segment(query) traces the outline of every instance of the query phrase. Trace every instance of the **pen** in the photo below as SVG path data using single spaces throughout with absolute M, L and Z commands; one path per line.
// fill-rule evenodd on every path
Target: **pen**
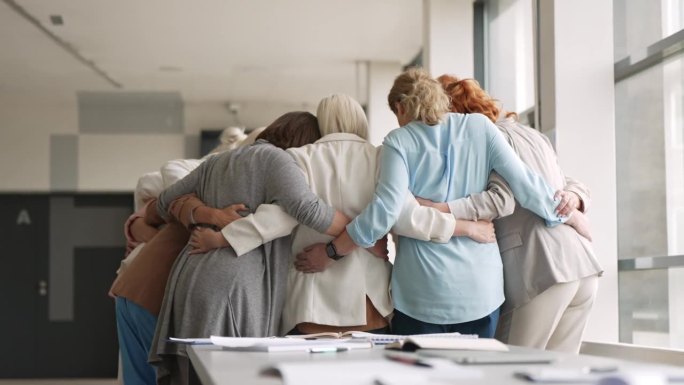
M 312 347 L 314 348 L 309 348 L 309 352 L 312 353 L 322 353 L 341 352 L 347 351 L 350 349 L 346 347 Z
M 604 366 L 593 366 L 585 367 L 581 370 L 585 373 L 594 373 L 599 374 L 606 373 L 610 373 L 618 371 L 619 367 L 612 365 L 608 365 Z
M 394 355 L 385 355 L 386 358 L 393 361 L 401 363 L 415 366 L 426 367 L 431 367 L 431 365 L 427 363 L 416 358 L 406 356 Z

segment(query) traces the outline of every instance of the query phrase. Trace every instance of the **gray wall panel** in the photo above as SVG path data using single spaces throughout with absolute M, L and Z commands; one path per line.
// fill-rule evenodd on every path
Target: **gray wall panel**
M 176 92 L 78 92 L 79 131 L 83 133 L 104 133 L 108 134 L 125 133 L 183 133 L 183 103 L 180 93 Z
M 196 159 L 200 157 L 200 137 L 197 135 L 185 135 L 185 159 Z
M 50 321 L 72 321 L 74 316 L 74 252 L 77 247 L 124 247 L 125 239 L 123 235 L 122 226 L 132 210 L 129 205 L 114 207 L 76 206 L 74 196 L 52 196 L 50 200 L 49 281 L 49 303 L 48 308 Z
M 54 134 L 50 136 L 50 187 L 52 191 L 76 191 L 78 186 L 78 135 L 60 135 Z

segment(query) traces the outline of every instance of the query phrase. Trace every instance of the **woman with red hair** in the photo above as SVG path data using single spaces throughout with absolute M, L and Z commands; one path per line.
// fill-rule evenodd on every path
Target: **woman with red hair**
M 583 184 L 565 176 L 558 164 L 558 160 L 549 140 L 539 132 L 520 123 L 516 113 L 503 111 L 496 100 L 489 96 L 474 79 L 460 80 L 454 76 L 442 75 L 438 79 L 450 99 L 450 111 L 465 114 L 477 113 L 485 115 L 495 124 L 524 163 L 558 191 L 561 202 L 558 209 L 561 214 L 570 214 L 573 218 L 572 223 L 579 223 L 582 236 L 571 226 L 547 227 L 543 219 L 517 204 L 513 215 L 495 220 L 496 235 L 504 266 L 504 283 L 505 301 L 501 309 L 496 337 L 506 343 L 543 349 L 578 352 L 582 336 L 597 290 L 598 276 L 602 274 L 602 269 L 594 255 L 584 214 L 589 206 L 589 191 Z

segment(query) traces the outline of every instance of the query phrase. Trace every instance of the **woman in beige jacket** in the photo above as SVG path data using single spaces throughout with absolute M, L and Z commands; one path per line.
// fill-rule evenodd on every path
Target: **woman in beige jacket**
M 571 214 L 574 220 L 567 222 L 575 224 L 585 236 L 580 235 L 572 226 L 547 227 L 541 218 L 517 204 L 513 214 L 495 221 L 496 235 L 504 266 L 504 290 L 506 299 L 502 307 L 496 337 L 507 343 L 543 349 L 578 352 L 583 332 L 597 291 L 598 277 L 602 271 L 593 251 L 584 214 L 589 206 L 589 190 L 581 183 L 565 176 L 558 164 L 557 157 L 548 139 L 540 133 L 518 122 L 516 113 L 507 113 L 499 108 L 497 101 L 493 99 L 472 79 L 460 80 L 448 74 L 437 78 L 451 99 L 452 112 L 483 114 L 493 121 L 524 163 L 560 192 L 561 203 L 557 209 L 562 214 Z M 485 219 L 489 216 L 487 207 L 481 207 L 480 215 L 470 219 Z

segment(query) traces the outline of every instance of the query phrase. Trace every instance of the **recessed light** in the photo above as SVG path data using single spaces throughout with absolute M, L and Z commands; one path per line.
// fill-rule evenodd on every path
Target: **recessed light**
M 63 19 L 61 15 L 50 15 L 50 20 L 52 24 L 56 26 L 60 26 L 64 24 L 64 23 Z

